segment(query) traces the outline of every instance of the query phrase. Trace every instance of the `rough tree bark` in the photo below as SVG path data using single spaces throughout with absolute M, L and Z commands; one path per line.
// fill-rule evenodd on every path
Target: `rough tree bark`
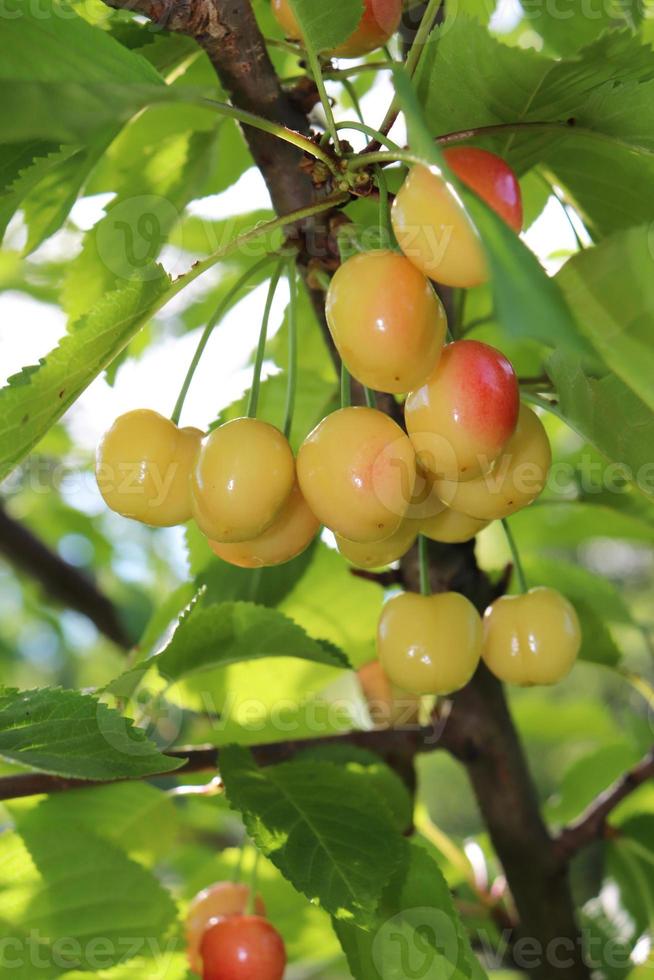
M 541 817 L 533 781 L 501 686 L 483 667 L 468 687 L 457 696 L 442 741 L 467 769 L 483 818 L 505 872 L 517 908 L 519 936 L 533 940 L 545 953 L 543 960 L 528 971 L 533 980 L 590 980 L 590 971 L 584 963 L 581 940 L 568 880 L 567 868 Z M 280 86 L 248 0 L 200 0 L 193 4 L 171 0 L 107 0 L 111 5 L 135 9 L 171 29 L 192 35 L 208 54 L 220 80 L 236 105 L 301 132 L 308 133 L 310 124 Z M 287 213 L 315 202 L 317 193 L 300 167 L 301 155 L 294 148 L 264 134 L 246 129 L 245 134 L 278 213 Z M 476 565 L 473 547 L 432 548 L 432 571 L 434 587 L 459 589 L 482 610 L 493 593 L 492 585 Z M 320 242 L 318 258 L 324 259 L 324 217 L 315 235 L 315 225 L 305 225 L 301 261 L 309 259 Z M 403 565 L 406 586 L 416 588 L 416 560 L 413 554 Z

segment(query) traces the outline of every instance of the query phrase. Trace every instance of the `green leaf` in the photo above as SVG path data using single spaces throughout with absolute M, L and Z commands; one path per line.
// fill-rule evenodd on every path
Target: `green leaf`
M 20 833 L 5 833 L 0 839 L 0 933 L 5 939 L 26 936 L 26 944 L 21 948 L 25 978 L 38 975 L 57 976 L 66 970 L 80 967 L 94 972 L 132 958 L 148 949 L 148 943 L 161 942 L 177 916 L 175 906 L 169 895 L 148 871 L 132 861 L 106 840 L 102 840 L 76 827 L 70 829 L 64 824 L 51 824 L 45 819 L 47 811 L 37 808 L 21 820 Z M 8 956 L 0 970 L 0 976 L 15 977 Z
M 244 602 L 234 602 L 206 605 L 200 600 L 194 603 L 180 622 L 168 645 L 157 658 L 158 669 L 167 679 L 174 680 L 199 670 L 271 657 L 292 657 L 334 667 L 347 668 L 349 664 L 345 655 L 332 645 L 311 639 L 302 628 L 278 611 Z
M 90 312 L 77 321 L 55 349 L 33 367 L 25 368 L 0 390 L 0 481 L 23 459 L 82 392 L 120 352 L 148 318 L 170 284 L 167 275 L 158 267 L 152 267 L 149 277 L 129 283 L 103 297 Z
M 301 28 L 304 41 L 318 52 L 334 48 L 347 39 L 357 28 L 363 16 L 364 6 L 362 0 L 330 0 L 329 4 L 318 4 L 313 0 L 287 0 L 288 6 L 292 9 Z
M 261 849 L 297 889 L 337 918 L 370 923 L 384 886 L 403 860 L 405 853 L 405 842 L 395 828 L 389 811 L 381 804 L 371 807 L 367 784 L 354 773 L 325 762 L 291 762 L 265 769 L 258 768 L 247 750 L 232 745 L 221 752 L 221 772 L 230 804 L 242 812 L 249 834 Z
M 59 776 L 100 781 L 143 776 L 173 771 L 180 767 L 180 760 L 165 757 L 132 722 L 91 696 L 58 688 L 24 691 L 5 688 L 0 690 L 0 757 L 11 763 Z
M 580 329 L 606 364 L 654 411 L 654 392 L 652 384 L 654 373 L 654 239 L 650 227 L 639 227 L 616 234 L 595 247 L 581 251 L 567 262 L 557 278 Z
M 160 75 L 144 58 L 128 50 L 99 28 L 93 27 L 70 8 L 51 0 L 46 0 L 38 11 L 25 0 L 7 0 L 5 14 L 0 22 L 0 47 L 3 53 L 0 63 L 0 78 L 3 90 L 3 141 L 15 143 L 35 139 L 75 144 L 114 120 L 127 118 L 146 103 L 149 97 L 158 98 L 166 90 Z
M 560 825 L 571 822 L 582 814 L 585 809 L 620 776 L 639 761 L 639 751 L 625 740 L 604 746 L 576 760 L 566 771 L 560 783 L 555 798 L 547 805 L 547 812 L 550 819 Z
M 529 21 L 552 49 L 562 55 L 576 55 L 580 49 L 593 42 L 607 29 L 634 28 L 642 20 L 643 10 L 639 0 L 635 2 L 608 2 L 594 9 L 591 17 L 587 4 L 582 0 L 564 0 L 554 7 L 543 0 L 526 0 L 525 11 Z
M 618 832 L 606 845 L 607 861 L 607 873 L 618 883 L 622 903 L 635 923 L 638 934 L 652 927 L 654 923 L 654 814 L 644 814 L 630 818 L 620 825 Z
M 651 447 L 654 442 L 654 413 L 619 377 L 608 373 L 599 378 L 588 373 L 580 359 L 561 351 L 556 351 L 547 359 L 547 370 L 555 385 L 558 393 L 560 414 L 569 425 L 590 442 L 605 456 L 617 463 L 622 464 L 624 477 L 648 497 L 654 498 L 654 476 L 651 458 Z
M 349 923 L 334 921 L 334 927 L 346 954 L 353 980 L 405 980 L 409 976 L 421 977 L 425 980 L 463 980 L 474 977 L 483 980 L 486 975 L 476 960 L 454 907 L 448 886 L 436 862 L 418 842 L 410 842 L 409 847 L 409 863 L 398 871 L 385 890 L 375 924 L 367 931 Z
M 648 192 L 654 178 L 654 52 L 626 32 L 612 32 L 567 60 L 554 61 L 532 51 L 500 43 L 478 24 L 463 16 L 451 16 L 443 27 L 435 32 L 419 72 L 418 90 L 433 136 L 480 127 L 525 123 L 526 127 L 488 136 L 488 145 L 511 163 L 521 175 L 537 164 L 543 164 L 557 183 L 568 189 L 592 231 L 599 236 L 654 218 L 654 202 Z M 620 194 L 614 194 L 616 173 L 620 173 Z M 535 124 L 555 124 L 549 129 Z

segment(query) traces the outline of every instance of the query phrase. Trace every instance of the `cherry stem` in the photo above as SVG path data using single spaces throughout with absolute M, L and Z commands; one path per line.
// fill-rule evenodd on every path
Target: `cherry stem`
M 254 845 L 254 860 L 250 880 L 250 889 L 247 907 L 247 914 L 251 916 L 251 915 L 255 914 L 256 902 L 256 893 L 258 881 L 258 870 L 260 858 L 260 853 L 257 847 Z
M 430 0 L 425 11 L 406 59 L 406 71 L 411 79 L 416 72 L 427 41 L 434 25 L 443 0 Z M 395 96 L 380 127 L 380 132 L 385 135 L 392 129 L 399 115 L 399 102 Z M 376 136 L 374 142 L 369 146 L 370 150 L 376 149 L 380 142 Z
M 381 132 L 368 125 L 364 122 L 344 121 L 336 124 L 338 130 L 354 130 L 374 138 L 393 152 L 403 153 L 402 148 L 395 142 Z
M 351 376 L 344 362 L 341 363 L 341 408 L 350 407 L 352 403 Z
M 504 518 L 502 523 L 506 537 L 511 553 L 520 591 L 523 594 L 528 591 L 528 586 L 522 562 L 517 544 L 508 520 Z
M 297 287 L 295 262 L 291 259 L 287 265 L 287 272 L 289 288 L 288 327 L 288 374 L 286 398 L 285 413 L 283 428 L 284 435 L 289 439 L 292 427 L 296 399 L 297 383 L 298 353 L 297 322 Z
M 432 594 L 429 565 L 428 544 L 428 540 L 424 535 L 420 535 L 418 539 L 419 560 L 420 572 L 420 587 L 422 596 L 428 596 Z
M 200 339 L 179 394 L 171 419 L 175 424 L 179 424 L 186 398 L 195 374 L 214 329 L 219 323 L 236 298 L 251 278 L 255 277 L 256 273 L 275 258 L 275 254 L 269 254 L 256 263 L 245 272 L 221 300 L 213 316 L 209 319 Z
M 371 389 L 365 386 L 363 387 L 367 407 L 374 409 L 377 409 L 377 402 L 375 392 Z
M 359 125 L 365 125 L 365 121 L 360 101 L 353 83 L 346 77 L 340 80 L 344 89 L 347 93 L 358 118 Z M 342 124 L 337 124 L 337 129 L 341 128 Z
M 320 59 L 311 46 L 307 46 L 306 51 L 309 67 L 319 93 L 320 99 L 326 119 L 327 129 L 333 141 L 336 154 L 341 155 L 341 148 L 330 99 L 326 90 Z M 329 167 L 332 173 L 336 172 L 333 161 L 330 160 Z M 321 150 L 320 152 L 329 159 L 328 155 Z
M 393 248 L 395 243 L 390 217 L 388 188 L 383 169 L 377 165 L 375 168 L 375 177 L 379 191 L 379 222 L 380 244 L 380 248 Z
M 257 348 L 253 373 L 253 379 L 248 401 L 247 417 L 251 419 L 256 418 L 258 409 L 262 370 L 268 333 L 268 329 L 273 302 L 286 259 L 282 259 L 278 264 L 271 278 Z
M 324 163 L 333 175 L 337 176 L 338 172 L 331 157 L 313 142 L 302 134 L 250 112 L 236 108 L 230 104 L 206 98 L 202 98 L 202 104 L 209 106 L 222 115 L 234 119 L 243 124 L 267 133 L 281 140 L 291 144 Z

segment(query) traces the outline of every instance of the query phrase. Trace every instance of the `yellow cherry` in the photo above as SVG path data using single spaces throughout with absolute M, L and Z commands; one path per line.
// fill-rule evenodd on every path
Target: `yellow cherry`
M 371 719 L 377 728 L 406 727 L 414 725 L 419 721 L 420 698 L 401 690 L 391 682 L 379 661 L 375 660 L 364 665 L 357 672 L 358 680 L 367 703 Z
M 339 552 L 354 566 L 365 569 L 379 568 L 400 560 L 411 548 L 416 540 L 418 532 L 418 522 L 408 519 L 404 519 L 397 530 L 389 537 L 381 541 L 363 543 L 350 541 L 336 534 L 336 540 Z
M 295 469 L 292 451 L 285 436 L 272 425 L 255 419 L 242 418 L 231 421 L 214 430 L 203 442 L 191 480 L 193 515 L 201 530 L 210 540 L 223 543 L 251 541 L 263 533 L 275 520 L 287 501 L 295 480 Z
M 483 657 L 490 670 L 502 681 L 522 686 L 555 684 L 568 675 L 578 657 L 582 640 L 581 626 L 575 609 L 565 597 L 552 588 L 538 587 L 523 595 L 502 597 L 486 610 L 484 618 L 484 636 Z
M 429 596 L 405 593 L 390 599 L 383 608 L 378 627 L 377 648 L 379 660 L 392 682 L 404 690 L 417 695 L 445 695 L 460 689 L 470 681 L 479 663 L 482 643 L 482 623 L 478 612 L 469 600 L 457 593 L 446 593 Z
M 456 511 L 487 521 L 504 518 L 531 504 L 545 488 L 552 460 L 551 446 L 542 422 L 530 408 L 522 405 L 516 431 L 507 444 L 504 451 L 487 474 L 466 482 L 458 482 L 436 479 L 435 484 L 436 492 L 445 503 Z
M 144 409 L 129 412 L 119 417 L 103 438 L 97 450 L 96 463 L 96 477 L 99 489 L 107 505 L 117 513 L 154 527 L 166 527 L 184 523 L 191 518 L 191 503 L 189 487 L 189 477 L 204 433 L 194 428 L 180 429 L 172 422 L 154 411 Z
M 469 218 L 455 189 L 442 175 L 423 166 L 415 166 L 410 172 L 395 198 L 392 209 L 392 223 L 396 238 L 404 254 L 423 274 L 443 284 L 455 287 L 469 288 L 486 282 L 489 274 L 485 254 L 479 234 Z
M 448 544 L 463 543 L 470 541 L 489 525 L 490 521 L 476 519 L 465 514 L 458 513 L 450 508 L 445 508 L 441 513 L 429 519 L 420 522 L 420 533 L 434 541 Z
M 375 390 L 390 393 L 403 393 L 423 384 L 437 364 L 445 340 L 447 321 L 443 306 L 427 279 L 403 256 L 391 251 L 380 250 L 357 255 L 347 260 L 338 270 L 332 280 L 327 294 L 326 311 L 329 328 L 339 353 L 351 374 L 363 384 Z
M 388 538 L 397 531 L 410 505 L 416 479 L 416 463 L 414 450 L 407 436 L 390 417 L 374 409 L 350 406 L 335 412 L 322 421 L 307 438 L 299 450 L 297 461 L 298 481 L 307 503 L 320 522 L 347 540 L 367 543 Z
M 289 497 L 271 526 L 256 538 L 250 541 L 238 543 L 223 543 L 210 541 L 210 546 L 217 556 L 233 565 L 245 568 L 255 568 L 281 565 L 295 558 L 304 552 L 315 538 L 320 528 L 320 524 L 309 508 L 296 482 Z
M 406 426 L 421 465 L 438 477 L 452 480 L 471 479 L 488 470 L 504 448 L 516 429 L 520 406 L 518 381 L 510 361 L 498 350 L 481 342 L 462 340 L 447 345 L 438 364 L 425 384 L 408 395 L 405 407 Z

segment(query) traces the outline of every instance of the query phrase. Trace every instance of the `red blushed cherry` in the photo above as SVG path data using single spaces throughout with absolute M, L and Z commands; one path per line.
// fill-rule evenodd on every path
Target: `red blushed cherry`
M 241 916 L 223 919 L 208 929 L 202 941 L 201 952 L 203 963 L 203 980 L 283 980 L 286 963 L 286 953 L 284 943 L 279 933 L 268 921 L 258 916 Z
M 409 394 L 405 408 L 407 430 L 422 466 L 437 477 L 462 481 L 471 480 L 489 469 L 516 430 L 520 406 L 518 381 L 510 361 L 498 350 L 481 342 L 464 340 L 451 343 L 445 347 L 440 361 L 425 385 Z
M 356 31 L 338 47 L 327 53 L 331 56 L 349 58 L 362 56 L 384 45 L 396 31 L 399 25 L 402 11 L 402 0 L 364 0 L 364 13 Z M 276 18 L 288 36 L 293 39 L 300 39 L 301 32 L 294 13 L 286 0 L 272 0 L 272 8 Z
M 472 190 L 488 204 L 515 231 L 519 233 L 522 229 L 523 221 L 523 210 L 520 184 L 514 172 L 502 158 L 486 150 L 475 147 L 458 146 L 445 149 L 443 154 L 447 164 L 460 181 Z

